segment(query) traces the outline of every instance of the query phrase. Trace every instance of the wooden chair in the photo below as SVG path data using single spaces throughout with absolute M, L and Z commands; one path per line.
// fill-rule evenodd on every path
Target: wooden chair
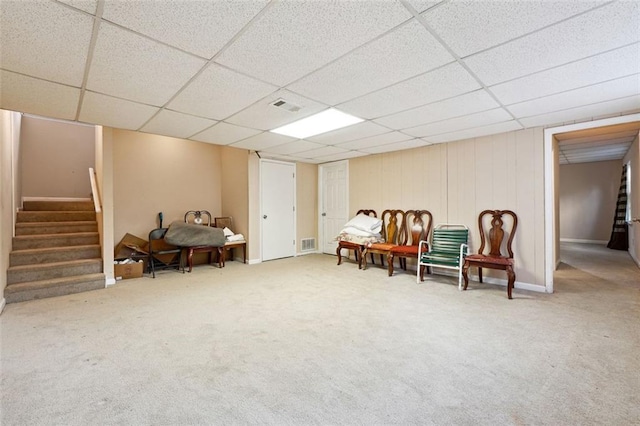
M 482 284 L 482 268 L 488 268 L 506 271 L 508 279 L 507 291 L 508 295 L 508 299 L 512 299 L 512 290 L 515 282 L 516 276 L 513 268 L 514 264 L 512 245 L 518 222 L 517 216 L 512 210 L 485 210 L 479 214 L 478 222 L 481 243 L 478 253 L 466 257 L 462 272 L 464 279 L 464 290 L 467 290 L 468 280 L 468 269 L 471 267 L 478 267 L 479 281 Z M 485 218 L 491 216 L 488 238 L 484 228 L 487 228 Z M 502 254 L 504 236 L 508 236 L 506 244 L 507 255 Z M 506 230 L 503 218 L 506 215 L 511 217 L 510 226 L 507 223 Z M 484 254 L 485 246 L 489 248 L 489 254 Z
M 224 266 L 223 251 L 223 247 L 205 246 L 196 246 L 192 247 L 184 247 L 187 251 L 187 261 L 189 268 L 188 273 L 192 272 L 193 262 L 193 257 L 194 253 L 207 253 L 208 257 L 208 263 L 212 264 L 212 253 L 215 252 L 217 253 L 219 269 Z M 212 218 L 210 212 L 203 210 L 197 211 L 189 211 L 184 214 L 184 223 L 207 226 L 212 226 Z
M 362 258 L 363 260 L 363 252 L 365 248 L 363 244 L 358 244 L 353 242 L 347 241 L 338 241 L 338 246 L 336 252 L 338 259 L 337 265 L 341 265 L 342 259 L 341 250 L 344 249 L 349 250 L 353 250 L 355 259 L 358 264 L 359 269 L 362 269 L 363 265 Z M 367 209 L 361 209 L 356 212 L 356 215 L 361 214 L 372 217 L 377 218 L 377 214 L 375 210 Z
M 366 254 L 370 253 L 372 258 L 372 263 L 375 263 L 373 259 L 373 254 L 379 254 L 382 266 L 384 266 L 384 258 L 387 257 L 392 248 L 398 245 L 400 230 L 405 219 L 405 212 L 401 210 L 385 210 L 382 214 L 381 218 L 383 222 L 382 231 L 382 237 L 385 242 L 383 243 L 373 243 L 365 247 L 365 251 L 363 253 L 363 263 L 362 268 L 366 270 Z
M 400 232 L 399 237 L 401 244 L 391 248 L 387 256 L 388 264 L 388 275 L 392 277 L 394 269 L 393 264 L 394 257 L 398 257 L 402 269 L 406 271 L 406 259 L 409 258 L 417 259 L 419 251 L 419 244 L 421 240 L 428 240 L 432 225 L 432 214 L 426 210 L 408 210 L 405 214 L 404 220 Z
M 222 266 L 224 266 L 225 262 L 226 253 L 231 252 L 236 248 L 242 248 L 243 254 L 243 263 L 247 264 L 246 263 L 246 240 L 240 241 L 226 241 L 224 247 L 224 254 L 222 257 Z M 214 226 L 217 228 L 228 228 L 233 231 L 233 227 L 232 216 L 226 217 L 218 217 L 214 218 Z

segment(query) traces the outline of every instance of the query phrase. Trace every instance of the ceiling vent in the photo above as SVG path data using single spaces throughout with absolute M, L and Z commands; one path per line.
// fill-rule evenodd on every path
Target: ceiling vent
M 283 109 L 290 112 L 297 112 L 301 110 L 301 107 L 297 105 L 285 100 L 281 98 L 280 98 L 270 104 L 271 105 L 281 109 Z

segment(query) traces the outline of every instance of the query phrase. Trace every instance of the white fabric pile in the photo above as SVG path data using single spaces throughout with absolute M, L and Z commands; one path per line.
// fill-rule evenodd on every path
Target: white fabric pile
M 227 242 L 233 242 L 244 241 L 245 239 L 243 235 L 241 234 L 235 234 L 227 227 L 223 228 L 223 230 L 225 237 Z
M 357 216 L 348 221 L 336 239 L 339 241 L 347 241 L 362 244 L 382 241 L 381 233 L 382 227 L 382 220 L 362 214 L 358 214 Z

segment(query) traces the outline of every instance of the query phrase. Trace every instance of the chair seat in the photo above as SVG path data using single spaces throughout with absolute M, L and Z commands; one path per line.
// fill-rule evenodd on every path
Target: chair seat
M 491 264 L 498 265 L 502 265 L 506 266 L 509 265 L 513 266 L 514 262 L 512 258 L 493 256 L 474 254 L 475 255 L 470 255 L 465 258 L 470 262 Z
M 413 255 L 417 256 L 418 252 L 418 246 L 408 245 L 402 245 L 398 246 L 395 246 L 391 248 L 390 252 L 395 255 Z
M 389 251 L 393 248 L 397 246 L 396 245 L 391 243 L 373 243 L 369 245 L 368 244 L 367 249 L 370 251 L 374 250 Z

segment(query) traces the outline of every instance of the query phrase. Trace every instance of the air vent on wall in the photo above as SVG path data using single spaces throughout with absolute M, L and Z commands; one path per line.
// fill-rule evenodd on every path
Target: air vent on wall
M 281 98 L 280 98 L 270 104 L 271 105 L 285 110 L 291 112 L 298 112 L 301 108 L 301 107 L 297 105 L 285 100 Z
M 315 238 L 305 238 L 301 239 L 301 252 L 311 251 L 315 250 Z

